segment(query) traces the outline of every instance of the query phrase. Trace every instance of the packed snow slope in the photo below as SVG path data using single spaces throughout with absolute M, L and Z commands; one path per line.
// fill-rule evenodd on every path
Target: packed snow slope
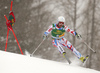
M 70 65 L 63 63 L 52 61 L 42 59 L 31 57 L 30 57 L 23 55 L 16 54 L 2 51 L 0 51 L 0 73 L 100 73 L 100 72 L 95 70 L 83 68 L 81 67 Z

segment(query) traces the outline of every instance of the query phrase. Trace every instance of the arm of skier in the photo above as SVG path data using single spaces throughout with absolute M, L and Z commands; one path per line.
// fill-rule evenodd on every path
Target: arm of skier
M 65 31 L 70 32 L 68 33 L 72 34 L 78 38 L 81 38 L 81 35 L 77 33 L 77 32 L 72 30 L 65 25 Z
M 67 26 L 65 24 L 65 31 L 66 31 L 75 36 L 76 34 L 76 32 L 72 30 Z
M 43 39 L 47 39 L 46 38 L 48 35 L 52 30 L 52 25 L 48 27 L 50 28 L 46 29 L 48 30 L 44 32 Z

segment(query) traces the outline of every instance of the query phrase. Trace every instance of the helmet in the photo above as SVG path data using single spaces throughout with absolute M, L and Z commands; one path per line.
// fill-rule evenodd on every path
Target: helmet
M 63 16 L 59 16 L 58 18 L 58 22 L 65 22 L 65 18 Z

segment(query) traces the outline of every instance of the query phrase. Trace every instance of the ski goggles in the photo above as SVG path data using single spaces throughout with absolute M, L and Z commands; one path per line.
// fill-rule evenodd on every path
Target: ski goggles
M 64 22 L 59 22 L 59 24 L 64 24 Z

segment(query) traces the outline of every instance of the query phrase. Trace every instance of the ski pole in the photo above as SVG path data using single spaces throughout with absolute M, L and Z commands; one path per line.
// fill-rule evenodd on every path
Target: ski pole
M 43 39 L 41 42 L 37 47 L 32 53 L 30 56 L 32 56 L 34 54 L 44 41 Z
M 85 41 L 81 38 L 83 42 L 89 49 L 95 53 L 97 52 L 91 48 Z

